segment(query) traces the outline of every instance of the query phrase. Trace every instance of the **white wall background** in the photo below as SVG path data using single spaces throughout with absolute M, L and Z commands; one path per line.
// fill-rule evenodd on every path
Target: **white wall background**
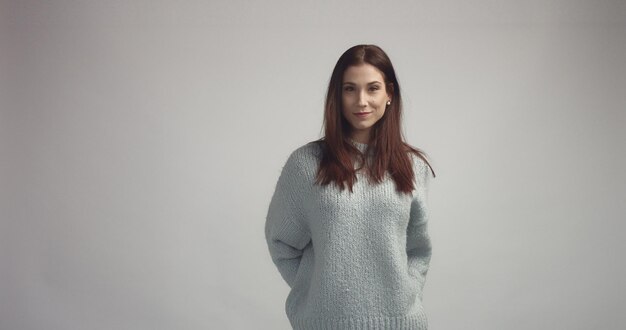
M 370 42 L 381 46 L 394 62 L 405 99 L 405 133 L 409 142 L 428 151 L 437 175 L 430 192 L 433 257 L 423 299 L 432 329 L 623 329 L 626 325 L 625 217 L 626 213 L 626 1 L 332 1 L 311 3 L 286 1 L 1 1 L 0 10 L 0 329 L 289 329 L 283 303 L 289 290 L 272 263 L 262 234 L 267 207 L 282 165 L 293 148 L 320 137 L 325 88 L 336 60 L 351 45 Z

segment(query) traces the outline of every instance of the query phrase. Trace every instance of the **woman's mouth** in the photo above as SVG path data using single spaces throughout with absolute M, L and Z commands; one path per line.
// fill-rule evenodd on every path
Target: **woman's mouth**
M 371 112 L 363 112 L 359 113 L 355 113 L 353 114 L 359 118 L 364 118 L 368 116 Z

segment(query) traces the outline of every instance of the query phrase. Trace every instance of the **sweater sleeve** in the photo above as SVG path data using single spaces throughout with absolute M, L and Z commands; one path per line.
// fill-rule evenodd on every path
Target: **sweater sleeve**
M 302 167 L 298 165 L 298 157 L 294 151 L 289 157 L 281 172 L 268 208 L 265 225 L 265 235 L 271 257 L 281 275 L 287 284 L 292 287 L 300 262 L 305 247 L 311 239 L 308 228 L 304 225 L 303 196 L 306 192 Z
M 428 191 L 431 177 L 431 173 L 427 164 L 423 160 L 419 159 L 416 174 L 416 188 L 411 203 L 409 223 L 407 229 L 407 256 L 409 273 L 419 281 L 419 298 L 422 299 L 423 290 L 430 262 L 432 251 L 431 241 L 428 232 L 428 220 L 429 216 L 428 205 Z

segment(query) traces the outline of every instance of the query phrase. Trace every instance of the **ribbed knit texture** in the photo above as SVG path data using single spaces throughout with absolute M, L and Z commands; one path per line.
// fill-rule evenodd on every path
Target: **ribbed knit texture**
M 321 150 L 317 144 L 311 143 L 300 147 L 291 153 L 283 167 L 268 209 L 265 226 L 265 234 L 271 257 L 282 277 L 291 289 L 285 304 L 286 315 L 294 329 L 354 329 L 406 329 L 425 330 L 429 327 L 422 303 L 422 294 L 432 250 L 427 228 L 428 214 L 427 195 L 431 172 L 423 160 L 411 153 L 417 188 L 409 195 L 396 192 L 394 183 L 387 171 L 383 183 L 370 185 L 364 173 L 358 172 L 352 194 L 348 189 L 340 191 L 334 183 L 326 186 L 314 184 L 315 176 L 321 157 Z M 368 145 L 352 141 L 359 150 L 364 151 Z

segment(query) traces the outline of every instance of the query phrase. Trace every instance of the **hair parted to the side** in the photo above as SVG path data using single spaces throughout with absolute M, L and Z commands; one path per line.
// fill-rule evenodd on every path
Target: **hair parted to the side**
M 326 95 L 324 118 L 324 137 L 312 143 L 320 143 L 322 154 L 315 183 L 325 185 L 334 182 L 342 191 L 346 183 L 351 193 L 356 179 L 356 171 L 362 167 L 355 169 L 353 163 L 355 157 L 359 157 L 365 168 L 369 182 L 379 183 L 384 179 L 385 170 L 389 172 L 396 185 L 396 190 L 403 193 L 410 193 L 414 188 L 414 173 L 409 153 L 413 153 L 427 164 L 434 177 L 435 173 L 426 158 L 425 152 L 404 142 L 401 130 L 402 106 L 400 87 L 392 64 L 388 56 L 380 47 L 370 44 L 360 44 L 350 48 L 341 55 L 335 66 L 330 79 Z M 370 132 L 370 139 L 365 155 L 350 143 L 350 139 L 352 127 L 342 114 L 342 83 L 344 73 L 348 67 L 366 63 L 374 66 L 382 73 L 387 91 L 392 93 L 392 102 L 387 107 L 383 116 L 375 123 Z M 369 163 L 365 161 L 371 153 L 373 162 Z

